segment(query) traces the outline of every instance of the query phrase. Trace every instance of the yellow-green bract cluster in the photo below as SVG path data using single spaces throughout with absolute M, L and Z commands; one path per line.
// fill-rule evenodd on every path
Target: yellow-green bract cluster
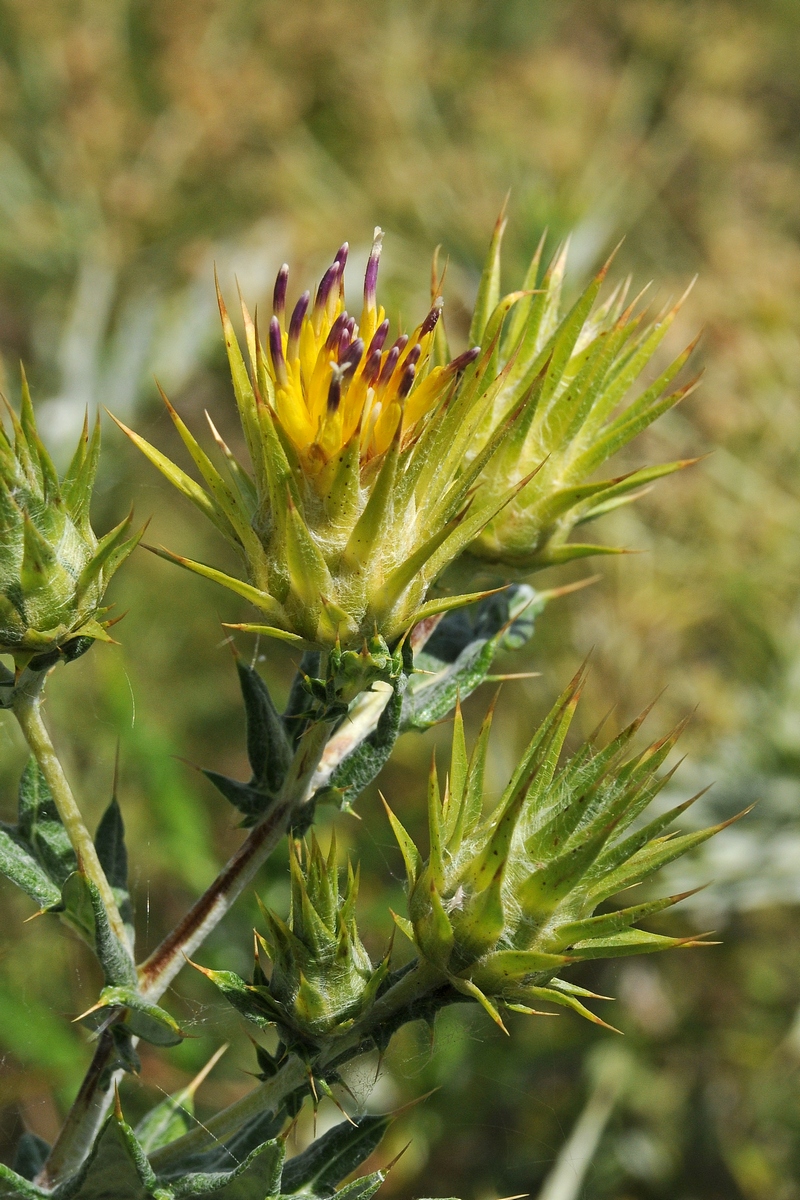
M 469 556 L 495 566 L 501 575 L 519 574 L 593 554 L 617 552 L 614 548 L 566 541 L 575 527 L 637 497 L 648 484 L 689 464 L 694 460 L 671 462 L 595 482 L 591 477 L 607 460 L 691 391 L 697 380 L 669 392 L 670 385 L 688 361 L 694 342 L 669 364 L 655 380 L 632 398 L 630 393 L 662 343 L 681 307 L 681 300 L 649 319 L 638 298 L 627 301 L 629 281 L 616 287 L 603 303 L 597 304 L 610 259 L 566 312 L 561 311 L 568 245 L 559 249 L 540 280 L 544 237 L 540 242 L 520 291 L 500 296 L 501 244 L 506 221 L 502 216 L 495 230 L 481 284 L 469 338 L 480 343 L 482 355 L 491 354 L 490 376 L 495 376 L 489 423 L 523 403 L 521 418 L 483 471 L 481 488 L 496 501 L 515 492 L 467 548 Z M 487 435 L 483 429 L 467 448 L 468 463 L 483 452 Z M 527 483 L 524 477 L 535 468 L 536 472 Z
M 557 977 L 572 961 L 653 952 L 673 946 L 698 944 L 697 939 L 676 939 L 632 928 L 637 922 L 676 903 L 683 896 L 669 896 L 594 916 L 595 909 L 620 891 L 643 881 L 659 868 L 710 837 L 720 826 L 674 838 L 663 834 L 691 800 L 640 826 L 634 824 L 669 778 L 657 772 L 675 743 L 677 731 L 627 760 L 625 753 L 643 718 L 636 720 L 601 751 L 586 743 L 559 768 L 559 757 L 577 702 L 582 678 L 576 677 L 536 733 L 496 808 L 483 817 L 483 779 L 491 717 L 487 717 L 469 762 L 466 755 L 462 720 L 457 713 L 450 771 L 442 797 L 434 767 L 431 774 L 428 803 L 430 854 L 425 862 L 394 813 L 388 813 L 408 870 L 408 919 L 396 918 L 424 960 L 458 991 L 477 1000 L 502 1025 L 501 1007 L 530 1012 L 542 1000 L 574 1009 L 596 1021 L 580 1000 L 591 994 Z
M 79 639 L 110 639 L 103 621 L 102 598 L 113 574 L 136 545 L 141 534 L 129 537 L 131 516 L 98 541 L 90 524 L 90 505 L 100 445 L 99 423 L 90 436 L 87 423 L 66 473 L 61 480 L 37 432 L 28 386 L 23 376 L 21 413 L 19 418 L 8 408 L 13 433 L 10 438 L 0 423 L 0 653 L 12 653 L 19 668 L 43 655 L 61 654 L 69 658 L 86 644 Z
M 355 910 L 359 878 L 348 862 L 346 890 L 340 894 L 336 842 L 333 838 L 326 858 L 313 834 L 309 846 L 292 842 L 290 853 L 291 879 L 291 906 L 288 922 L 265 909 L 266 935 L 258 939 L 273 966 L 269 982 L 256 983 L 251 990 L 254 998 L 261 1000 L 289 1043 L 299 1037 L 303 1041 L 346 1031 L 372 1003 L 388 968 L 385 961 L 374 968 L 357 932 Z

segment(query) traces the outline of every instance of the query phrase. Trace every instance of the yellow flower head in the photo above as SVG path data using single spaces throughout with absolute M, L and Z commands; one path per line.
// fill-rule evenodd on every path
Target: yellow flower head
M 287 320 L 286 299 L 289 266 L 283 265 L 276 280 L 268 340 L 267 391 L 277 417 L 309 477 L 315 478 L 358 433 L 360 457 L 363 464 L 387 451 L 402 421 L 402 437 L 407 440 L 443 393 L 453 375 L 453 367 L 436 366 L 429 370 L 432 345 L 443 302 L 437 297 L 425 320 L 409 335 L 404 333 L 389 343 L 389 322 L 377 301 L 376 286 L 383 233 L 376 229 L 364 281 L 363 305 L 359 322 L 344 309 L 344 274 L 349 244 L 343 244 L 321 281 L 312 305 L 310 291 L 303 292 Z M 253 367 L 257 369 L 256 332 L 246 315 Z

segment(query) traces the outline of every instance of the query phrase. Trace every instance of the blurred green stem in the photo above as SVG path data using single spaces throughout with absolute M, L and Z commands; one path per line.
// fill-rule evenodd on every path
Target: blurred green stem
M 42 772 L 78 860 L 79 868 L 98 889 L 111 927 L 123 947 L 131 951 L 127 933 L 112 890 L 98 857 L 96 849 L 50 738 L 42 717 L 42 706 L 46 672 L 28 674 L 29 678 L 17 686 L 14 693 L 13 710 L 24 736 Z

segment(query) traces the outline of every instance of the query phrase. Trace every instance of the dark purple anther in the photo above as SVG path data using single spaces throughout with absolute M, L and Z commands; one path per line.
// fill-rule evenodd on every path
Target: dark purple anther
M 347 312 L 342 312 L 334 321 L 325 343 L 325 348 L 332 353 L 337 349 L 342 333 L 346 327 L 347 319 Z
M 329 387 L 327 401 L 327 411 L 330 416 L 336 413 L 340 405 L 342 392 L 342 377 L 344 373 L 341 367 L 334 366 L 331 381 Z
M 420 344 L 416 343 L 409 351 L 404 361 L 404 366 L 413 365 L 415 367 L 421 356 L 422 348 Z
M 314 310 L 315 314 L 321 314 L 324 310 L 332 292 L 338 280 L 341 269 L 341 265 L 337 260 L 328 269 L 325 273 L 319 286 L 315 300 Z
M 412 387 L 416 373 L 416 366 L 412 363 L 407 363 L 402 373 L 397 394 L 399 399 L 405 399 L 408 395 Z
M 276 378 L 280 384 L 285 385 L 288 379 L 283 351 L 281 330 L 278 318 L 274 316 L 270 319 L 269 332 L 269 347 Z
M 392 349 L 397 349 L 399 355 L 403 352 L 409 340 L 409 335 L 405 334 L 401 334 L 397 339 L 393 345 Z
M 303 321 L 306 315 L 310 301 L 310 293 L 306 290 L 298 300 L 293 311 L 290 323 L 287 348 L 287 356 L 291 362 L 297 357 L 299 342 Z
M 337 350 L 337 357 L 339 362 L 341 362 L 351 343 L 351 333 L 346 323 L 345 326 L 341 332 Z
M 441 315 L 443 301 L 439 297 L 427 316 L 421 327 L 420 334 L 420 338 L 431 333 L 435 327 Z
M 447 371 L 454 374 L 464 370 L 476 360 L 480 354 L 480 347 L 476 346 L 464 352 L 446 366 Z
M 337 252 L 333 261 L 340 264 L 342 272 L 343 274 L 349 251 L 349 242 L 344 242 Z
M 279 320 L 282 329 L 284 328 L 286 297 L 288 281 L 289 268 L 288 264 L 284 263 L 279 270 L 276 280 L 273 295 L 273 313 Z
M 362 372 L 362 377 L 365 381 L 367 388 L 373 386 L 379 375 L 381 366 L 381 351 L 378 349 L 369 354 Z
M 364 292 L 364 305 L 369 310 L 376 308 L 377 281 L 383 234 L 380 228 L 376 227 L 374 233 L 374 238 L 365 273 Z
M 395 344 L 390 350 L 387 355 L 381 371 L 378 382 L 379 387 L 387 383 L 395 369 L 401 352 Z
M 382 350 L 388 334 L 389 326 L 389 320 L 385 319 L 377 328 L 371 340 L 368 352 L 368 358 L 372 356 L 373 352 Z
M 349 346 L 344 354 L 340 356 L 339 363 L 341 370 L 354 373 L 358 366 L 362 358 L 364 351 L 364 343 L 362 339 L 356 338 Z
M 353 335 L 355 328 L 355 318 L 351 317 L 347 317 L 347 327 L 350 340 L 352 340 Z

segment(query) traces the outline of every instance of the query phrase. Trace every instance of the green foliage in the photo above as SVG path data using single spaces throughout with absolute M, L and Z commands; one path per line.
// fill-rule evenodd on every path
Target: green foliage
M 25 768 L 19 784 L 18 821 L 16 826 L 0 825 L 0 871 L 44 909 L 60 906 L 62 899 L 62 887 L 71 873 L 76 870 L 77 861 L 45 780 L 35 759 L 31 758 Z
M 125 1122 L 119 1103 L 104 1126 L 87 1161 L 77 1176 L 55 1191 L 59 1200 L 180 1200 L 193 1196 L 199 1200 L 260 1200 L 280 1196 L 329 1197 L 344 1178 L 360 1166 L 380 1142 L 388 1124 L 387 1117 L 368 1117 L 336 1126 L 305 1151 L 286 1162 L 283 1139 L 263 1140 L 250 1148 L 247 1137 L 234 1139 L 226 1146 L 221 1146 L 202 1169 L 157 1176 L 148 1160 L 147 1153 L 168 1141 L 175 1124 L 166 1124 L 154 1139 L 156 1111 L 150 1115 L 150 1123 L 133 1129 Z M 16 1172 L 0 1164 L 0 1196 L 5 1200 L 15 1197 L 42 1198 L 54 1194 L 35 1185 L 30 1179 L 46 1158 L 47 1144 L 29 1136 L 18 1158 Z M 340 1190 L 341 1194 L 356 1200 L 368 1200 L 384 1180 L 384 1172 L 377 1171 Z M 234 1166 L 226 1166 L 225 1159 L 234 1159 Z
M 250 782 L 242 783 L 205 768 L 203 773 L 231 803 L 243 813 L 243 825 L 252 825 L 262 816 L 278 796 L 292 757 L 292 748 L 285 726 L 273 702 L 266 684 L 257 671 L 237 658 L 236 663 L 245 708 L 247 753 L 252 772 Z

